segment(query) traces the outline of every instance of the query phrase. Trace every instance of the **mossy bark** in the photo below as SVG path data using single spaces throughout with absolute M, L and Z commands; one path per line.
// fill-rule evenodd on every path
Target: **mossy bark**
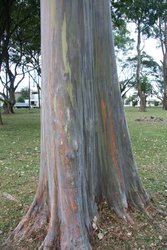
M 95 0 L 85 1 L 76 1 L 72 0 L 64 1 L 55 0 L 49 1 L 41 0 L 42 48 L 42 89 L 41 146 L 41 167 L 39 183 L 35 199 L 28 213 L 19 224 L 10 238 L 14 240 L 25 237 L 38 227 L 42 227 L 48 220 L 48 230 L 41 249 L 91 249 L 88 235 L 93 218 L 97 213 L 97 206 L 100 201 L 105 199 L 120 217 L 128 219 L 127 210 L 130 205 L 142 209 L 148 200 L 148 197 L 142 186 L 138 176 L 129 138 L 117 77 L 110 13 L 110 1 Z

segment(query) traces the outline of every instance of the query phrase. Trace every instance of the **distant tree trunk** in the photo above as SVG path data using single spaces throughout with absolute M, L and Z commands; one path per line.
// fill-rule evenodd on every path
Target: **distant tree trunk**
M 15 83 L 10 84 L 10 88 L 7 91 L 6 95 L 2 96 L 4 97 L 4 102 L 3 107 L 5 115 L 6 114 L 13 114 L 14 112 L 14 106 L 16 101 L 15 98 L 15 90 L 14 86 L 13 88 L 14 84 Z
M 163 107 L 166 111 L 167 109 L 167 22 L 165 22 L 165 35 L 164 48 L 163 63 L 164 79 L 164 94 L 163 103 Z
M 40 94 L 40 87 L 38 82 L 37 86 L 38 98 L 38 106 L 40 109 L 41 105 Z
M 140 99 L 140 106 L 139 110 L 143 112 L 146 111 L 146 97 L 144 92 L 142 91 L 140 79 L 141 62 L 141 47 L 140 49 L 141 45 L 141 25 L 140 21 L 138 21 L 137 26 L 137 61 L 136 76 L 136 80 L 138 92 L 138 95 Z
M 88 232 L 91 228 L 93 218 L 97 213 L 97 206 L 104 198 L 120 217 L 128 219 L 127 209 L 132 206 L 143 210 L 149 199 L 141 184 L 136 168 L 126 123 L 117 77 L 113 43 L 110 13 L 110 1 L 93 0 L 81 1 L 70 0 L 66 1 L 53 0 L 51 1 L 41 0 L 42 34 L 42 109 L 41 142 L 41 164 L 39 182 L 34 201 L 26 215 L 11 235 L 10 240 L 17 241 L 44 227 L 49 223 L 45 239 L 40 249 L 81 249 L 86 250 L 91 249 L 88 237 Z
M 3 125 L 2 117 L 1 110 L 1 106 L 0 108 L 0 125 Z
M 140 109 L 139 107 L 140 111 L 145 112 L 146 110 L 146 95 L 143 91 L 139 90 L 140 94 Z
M 3 106 L 4 114 L 13 114 L 14 112 L 14 105 L 9 101 L 11 100 L 5 100 Z
M 10 108 L 11 113 L 14 113 L 14 106 L 16 102 L 15 97 L 15 89 L 13 88 L 12 87 L 9 91 L 10 106 Z
M 31 89 L 30 78 L 30 74 L 29 72 L 29 77 L 28 90 L 28 99 L 29 107 L 29 111 L 31 108 Z

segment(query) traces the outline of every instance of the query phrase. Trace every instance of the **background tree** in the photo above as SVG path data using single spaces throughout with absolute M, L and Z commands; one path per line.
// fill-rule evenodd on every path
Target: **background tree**
M 29 93 L 30 95 L 29 90 L 29 88 L 25 87 L 27 88 L 22 88 L 20 92 L 21 97 L 25 100 L 25 99 L 29 99 Z
M 153 93 L 152 88 L 151 82 L 150 81 L 147 76 L 141 76 L 140 81 L 141 89 L 143 93 L 143 94 L 145 97 L 145 107 L 146 105 L 147 96 L 151 95 Z
M 158 63 L 150 56 L 144 51 L 141 53 L 140 80 L 141 89 L 142 91 L 145 104 L 146 106 L 146 95 L 155 94 L 157 95 L 156 91 L 160 90 L 157 86 L 158 81 L 159 83 L 160 77 L 160 67 Z M 136 76 L 137 60 L 137 56 L 128 56 L 130 55 L 130 51 L 128 50 L 126 56 L 124 52 L 124 54 L 121 59 L 117 58 L 118 64 L 121 69 L 119 72 L 120 79 L 122 79 L 120 82 L 121 95 L 123 98 L 126 97 L 126 93 L 131 89 L 136 90 L 138 90 L 138 86 L 136 83 Z M 142 85 L 143 79 L 145 83 L 146 78 L 148 83 L 149 81 L 149 89 L 147 88 L 144 90 Z M 121 57 L 120 54 L 119 52 L 119 56 Z M 156 87 L 154 86 L 156 83 Z
M 113 7 L 113 5 L 111 9 L 113 28 L 114 38 L 115 52 L 116 56 L 118 65 L 121 70 L 118 74 L 118 76 L 122 98 L 125 98 L 127 92 L 134 86 L 134 82 L 132 82 L 133 77 L 135 77 L 131 73 L 131 66 L 129 62 L 127 62 L 127 58 L 129 55 L 129 51 L 131 51 L 134 47 L 134 39 L 130 39 L 130 33 L 127 28 L 127 23 L 125 19 L 125 18 L 119 16 L 119 19 Z
M 155 91 L 152 90 L 154 89 L 159 89 L 154 87 L 155 83 L 157 83 L 158 79 L 160 79 L 159 70 L 160 70 L 159 67 L 158 63 L 150 56 L 144 51 L 141 53 L 140 72 L 140 80 L 139 78 L 140 83 L 140 87 L 143 94 L 143 102 L 146 109 L 146 97 L 154 93 L 155 95 Z M 135 89 L 136 90 L 138 90 L 138 86 L 136 83 L 136 76 L 135 74 L 138 62 L 138 58 L 137 56 L 133 57 L 128 57 L 124 67 L 125 69 L 128 67 L 131 69 L 131 77 L 129 83 L 129 85 Z
M 143 50 L 141 42 L 142 40 L 142 36 L 144 35 L 148 37 L 152 34 L 153 26 L 157 20 L 159 15 L 160 15 L 159 7 L 160 5 L 159 0 L 151 0 L 147 1 L 141 0 L 133 1 L 135 0 L 129 0 L 125 2 L 124 0 L 111 0 L 112 4 L 115 14 L 117 18 L 122 17 L 126 18 L 128 22 L 129 21 L 135 23 L 136 26 L 137 40 L 136 46 L 137 62 L 135 78 L 136 84 L 138 89 L 138 93 L 140 100 L 140 111 L 146 111 L 145 95 L 142 90 L 140 82 L 141 72 L 141 60 L 142 50 Z
M 18 86 L 24 78 L 26 71 L 26 66 L 30 58 L 30 52 L 31 50 L 31 55 L 35 53 L 34 51 L 39 51 L 40 49 L 39 42 L 40 44 L 39 33 L 39 1 L 37 0 L 11 1 L 7 0 L 2 3 L 1 9 L 2 13 L 4 9 L 8 13 L 7 20 L 4 25 L 1 38 L 1 69 L 4 71 L 1 71 L 1 82 L 3 86 L 3 91 L 0 92 L 1 98 L 4 102 L 4 106 L 7 113 L 13 113 L 13 107 L 15 103 L 15 92 Z M 30 12 L 33 15 L 29 15 Z M 3 20 L 0 20 L 1 21 L 3 24 Z
M 25 99 L 21 96 L 19 96 L 16 101 L 19 102 L 25 102 Z
M 158 10 L 157 10 L 159 18 L 158 19 L 154 26 L 152 36 L 159 40 L 160 45 L 162 53 L 163 59 L 162 58 L 163 76 L 163 107 L 166 111 L 167 109 L 167 17 L 166 12 L 167 6 L 167 2 L 162 0 L 163 1 L 160 1 Z
M 157 65 L 159 66 L 158 68 L 157 77 L 154 81 L 153 88 L 153 94 L 161 101 L 159 102 L 163 104 L 164 96 L 164 80 L 163 69 L 162 65 Z

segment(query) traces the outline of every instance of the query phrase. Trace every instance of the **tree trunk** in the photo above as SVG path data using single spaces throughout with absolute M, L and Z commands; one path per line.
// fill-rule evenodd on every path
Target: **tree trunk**
M 13 114 L 14 112 L 14 106 L 16 101 L 15 98 L 15 91 L 14 87 L 11 87 L 15 84 L 13 82 L 8 90 L 6 95 L 4 95 L 4 105 L 3 103 L 4 114 Z
M 4 114 L 13 114 L 14 112 L 14 106 L 9 100 L 5 100 L 4 105 L 3 103 Z
M 41 106 L 40 93 L 40 87 L 38 82 L 37 86 L 38 98 L 38 104 L 39 110 Z M 39 79 L 39 76 L 38 77 Z
M 146 110 L 146 94 L 144 92 L 140 91 L 139 90 L 140 94 L 140 109 L 138 109 L 142 112 L 145 112 Z
M 165 35 L 164 50 L 164 54 L 163 63 L 164 79 L 164 94 L 163 103 L 163 107 L 166 111 L 167 109 L 167 22 L 165 22 Z
M 55 0 L 49 1 L 41 0 L 42 52 L 42 104 L 41 147 L 41 163 L 39 183 L 34 201 L 26 215 L 14 231 L 9 240 L 17 241 L 23 238 L 49 223 L 45 239 L 40 249 L 92 249 L 89 243 L 88 234 L 93 218 L 97 213 L 97 206 L 104 198 L 120 217 L 128 220 L 127 208 L 131 206 L 142 209 L 149 199 L 141 184 L 136 168 L 126 123 L 117 77 L 110 14 L 110 1 L 93 0 L 85 1 L 63 1 Z
M 1 110 L 1 106 L 0 108 L 0 125 L 3 125 L 2 117 Z
M 141 47 L 140 49 L 141 45 L 141 25 L 140 21 L 138 21 L 137 26 L 137 61 L 136 76 L 136 80 L 138 92 L 138 95 L 140 99 L 140 106 L 139 110 L 143 112 L 146 111 L 146 97 L 144 92 L 142 91 L 140 79 L 141 62 Z

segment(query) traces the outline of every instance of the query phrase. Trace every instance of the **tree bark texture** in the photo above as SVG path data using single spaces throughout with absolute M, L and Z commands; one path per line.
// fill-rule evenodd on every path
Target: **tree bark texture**
M 136 168 L 126 123 L 117 77 L 110 14 L 110 1 L 96 0 L 85 1 L 63 0 L 53 0 L 47 1 L 41 0 L 42 53 L 42 120 L 41 131 L 41 165 L 39 183 L 35 199 L 28 212 L 15 230 L 12 236 L 15 240 L 22 238 L 33 231 L 49 222 L 47 234 L 40 249 L 91 249 L 89 242 L 88 235 L 93 218 L 97 213 L 97 204 L 105 199 L 120 217 L 128 219 L 127 208 L 131 206 L 142 209 L 149 199 L 141 184 Z

